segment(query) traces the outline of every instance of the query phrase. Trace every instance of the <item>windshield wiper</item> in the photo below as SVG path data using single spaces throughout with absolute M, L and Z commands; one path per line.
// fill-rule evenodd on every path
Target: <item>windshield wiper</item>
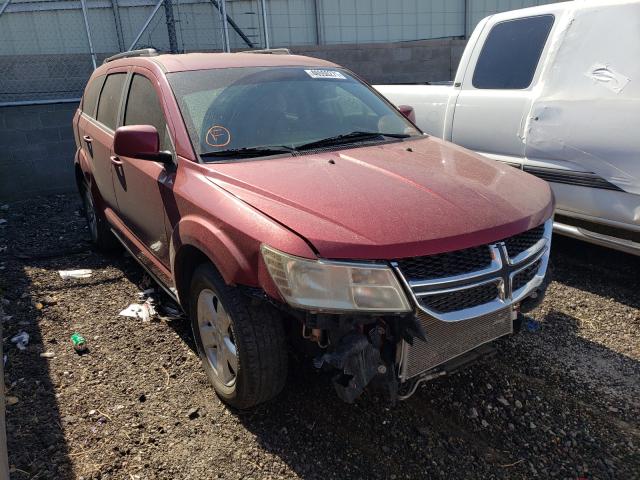
M 293 148 L 285 146 L 264 146 L 260 147 L 256 147 L 231 149 L 201 153 L 200 156 L 204 158 L 216 158 L 220 157 L 237 158 L 250 158 L 289 153 L 296 151 Z
M 359 140 L 368 140 L 381 137 L 400 138 L 400 139 L 409 137 L 412 135 L 405 134 L 359 131 L 355 131 L 349 133 L 330 137 L 316 141 L 311 142 L 297 146 L 295 150 L 304 150 L 322 147 L 344 144 L 352 143 Z

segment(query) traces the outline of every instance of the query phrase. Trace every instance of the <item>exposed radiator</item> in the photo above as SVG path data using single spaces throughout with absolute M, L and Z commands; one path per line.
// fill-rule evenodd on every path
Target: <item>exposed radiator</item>
M 414 345 L 404 344 L 401 378 L 405 380 L 438 366 L 481 345 L 513 332 L 512 307 L 508 307 L 489 314 L 467 320 L 455 322 L 440 321 L 423 312 L 419 312 L 417 316 L 425 330 L 427 338 L 426 342 L 414 338 Z

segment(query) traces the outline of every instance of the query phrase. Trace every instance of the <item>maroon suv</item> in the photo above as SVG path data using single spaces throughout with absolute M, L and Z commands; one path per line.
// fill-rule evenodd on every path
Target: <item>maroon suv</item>
M 452 371 L 486 351 L 486 343 L 513 332 L 519 326 L 520 312 L 536 307 L 545 293 L 554 198 L 546 182 L 423 133 L 405 116 L 351 72 L 332 63 L 302 56 L 251 53 L 158 55 L 153 51 L 137 51 L 112 57 L 93 73 L 73 123 L 78 148 L 74 163 L 93 241 L 104 249 L 121 242 L 188 314 L 203 365 L 219 397 L 232 406 L 247 408 L 276 396 L 286 382 L 288 346 L 299 347 L 311 356 L 315 367 L 332 373 L 336 391 L 345 401 L 353 401 L 367 385 L 379 387 L 394 400 L 409 397 L 421 382 Z

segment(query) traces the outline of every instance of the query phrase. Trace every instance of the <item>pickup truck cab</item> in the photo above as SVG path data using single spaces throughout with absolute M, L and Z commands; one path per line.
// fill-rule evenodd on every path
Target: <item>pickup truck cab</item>
M 640 1 L 578 1 L 552 4 L 497 14 L 486 18 L 478 24 L 468 42 L 452 85 L 379 85 L 374 87 L 397 105 L 413 106 L 417 125 L 426 132 L 515 167 L 549 181 L 557 198 L 555 232 L 635 254 L 640 254 L 640 145 L 637 131 L 640 127 L 640 36 L 638 32 Z
M 77 146 L 76 175 L 93 241 L 105 249 L 120 241 L 188 314 L 202 363 L 219 397 L 232 406 L 245 409 L 276 396 L 286 381 L 288 342 L 311 354 L 316 367 L 333 373 L 336 391 L 345 401 L 353 401 L 369 383 L 381 387 L 393 400 L 410 396 L 419 382 L 443 374 L 478 355 L 478 347 L 514 331 L 520 313 L 540 303 L 547 283 L 553 197 L 546 182 L 424 134 L 394 107 L 351 72 L 332 63 L 302 56 L 252 53 L 163 55 L 143 50 L 113 57 L 93 73 L 74 119 Z

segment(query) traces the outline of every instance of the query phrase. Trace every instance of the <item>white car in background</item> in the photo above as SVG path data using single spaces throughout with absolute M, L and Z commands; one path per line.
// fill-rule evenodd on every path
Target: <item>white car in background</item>
M 396 105 L 413 106 L 416 124 L 426 132 L 514 166 L 550 182 L 557 200 L 554 230 L 559 233 L 640 256 L 640 1 L 580 1 L 576 0 L 501 13 L 483 19 L 477 26 L 468 42 L 452 85 L 379 85 L 374 87 Z

